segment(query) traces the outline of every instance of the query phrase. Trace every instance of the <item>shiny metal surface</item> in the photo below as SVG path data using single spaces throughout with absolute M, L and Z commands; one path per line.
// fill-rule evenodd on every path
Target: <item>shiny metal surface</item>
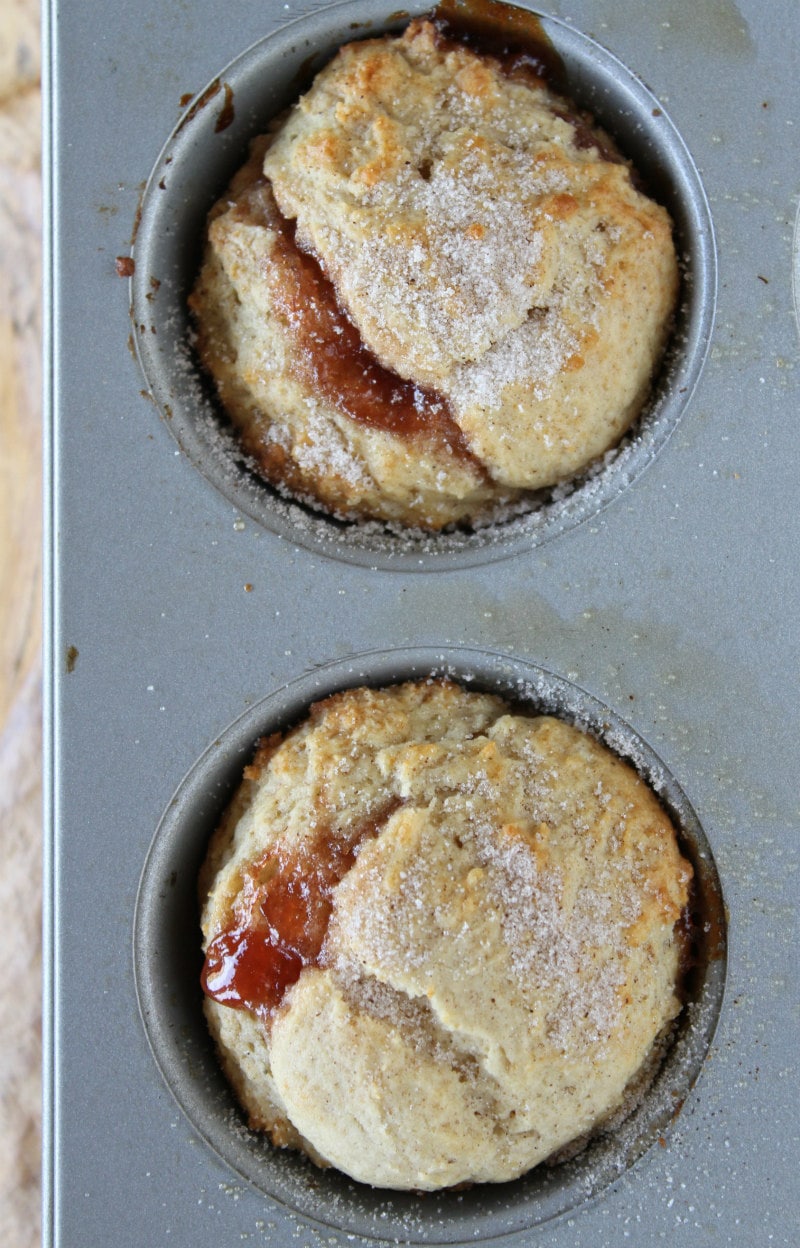
M 332 663 L 359 667 L 358 655 L 471 651 L 546 671 L 586 691 L 652 749 L 696 816 L 718 868 L 729 919 L 727 986 L 717 1032 L 700 1078 L 664 1138 L 594 1195 L 558 1209 L 532 1233 L 499 1207 L 471 1227 L 446 1204 L 387 1215 L 391 1239 L 455 1242 L 494 1239 L 559 1248 L 797 1243 L 797 872 L 799 817 L 796 776 L 798 646 L 797 363 L 798 10 L 789 0 L 640 4 L 637 0 L 557 0 L 546 9 L 570 47 L 596 41 L 614 87 L 657 102 L 690 162 L 673 166 L 699 277 L 690 383 L 695 387 L 651 456 L 574 524 L 554 525 L 544 541 L 520 531 L 473 551 L 394 551 L 297 532 L 290 510 L 274 523 L 234 485 L 224 489 L 197 465 L 189 420 L 175 438 L 146 336 L 130 322 L 130 281 L 118 276 L 116 258 L 135 255 L 134 307 L 146 300 L 150 263 L 165 243 L 147 232 L 155 211 L 144 185 L 194 95 L 286 21 L 313 15 L 308 32 L 330 23 L 311 4 L 158 5 L 52 5 L 49 10 L 48 577 L 46 1032 L 47 1049 L 46 1242 L 60 1248 L 101 1245 L 338 1244 L 380 1233 L 374 1220 L 351 1227 L 267 1197 L 216 1152 L 173 1099 L 153 1057 L 136 992 L 134 916 L 145 917 L 152 838 L 172 819 L 214 743 L 243 748 L 225 725 L 254 725 L 265 702 Z M 215 179 L 252 121 L 242 102 L 241 124 L 216 135 Z M 191 162 L 188 123 L 176 140 L 189 182 L 208 174 L 201 146 Z M 143 1006 L 159 999 L 151 977 Z

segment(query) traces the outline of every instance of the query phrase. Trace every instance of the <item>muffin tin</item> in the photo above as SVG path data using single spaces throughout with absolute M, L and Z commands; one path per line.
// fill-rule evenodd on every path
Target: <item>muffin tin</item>
M 56 4 L 49 15 L 48 314 L 47 789 L 45 1242 L 52 1244 L 494 1242 L 567 1245 L 793 1243 L 798 1211 L 791 1089 L 796 1078 L 796 962 L 792 929 L 798 812 L 790 749 L 798 734 L 794 477 L 798 267 L 792 107 L 798 14 L 781 0 L 763 18 L 754 2 L 642 6 L 631 0 L 577 0 L 542 13 L 544 30 L 566 63 L 571 92 L 611 130 L 673 212 L 683 267 L 682 303 L 674 343 L 647 411 L 621 449 L 572 490 L 544 496 L 536 510 L 468 536 L 410 537 L 371 526 L 346 527 L 261 485 L 228 438 L 188 350 L 184 297 L 197 265 L 203 218 L 256 132 L 339 42 L 401 24 L 407 11 L 355 0 L 325 8 L 294 4 L 164 7 L 147 0 L 133 11 L 107 5 L 101 17 Z M 706 927 L 683 1021 L 656 1085 L 621 1131 L 560 1168 L 540 1168 L 515 1184 L 423 1197 L 370 1190 L 269 1147 L 246 1130 L 217 1069 L 200 1014 L 195 876 L 210 831 L 258 735 L 295 720 L 311 700 L 354 683 L 382 684 L 435 670 L 577 720 L 634 763 L 669 808 L 699 875 Z
M 582 477 L 541 494 L 536 506 L 522 516 L 478 530 L 428 538 L 395 532 L 383 525 L 340 525 L 314 510 L 284 501 L 249 469 L 190 353 L 192 330 L 186 301 L 200 266 L 206 214 L 223 193 L 252 139 L 297 98 L 299 87 L 354 33 L 375 34 L 401 26 L 396 14 L 382 22 L 373 2 L 338 5 L 291 23 L 254 45 L 214 76 L 176 126 L 154 165 L 143 197 L 136 237 L 136 268 L 132 283 L 132 316 L 137 353 L 152 394 L 183 451 L 225 496 L 258 523 L 311 549 L 350 561 L 391 569 L 466 566 L 525 550 L 597 512 L 643 470 L 671 433 L 697 382 L 710 339 L 716 278 L 713 228 L 702 184 L 690 154 L 658 101 L 624 65 L 596 44 L 558 21 L 542 18 L 542 31 L 566 67 L 572 97 L 614 135 L 626 156 L 633 161 L 647 188 L 668 207 L 676 225 L 676 244 L 682 263 L 682 291 L 672 344 L 647 409 L 622 445 Z M 411 11 L 425 12 L 430 6 L 418 4 Z

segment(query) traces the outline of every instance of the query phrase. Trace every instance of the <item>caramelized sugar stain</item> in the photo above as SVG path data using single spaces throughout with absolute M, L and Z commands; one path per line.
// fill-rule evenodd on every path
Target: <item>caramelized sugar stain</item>
M 431 19 L 442 44 L 462 44 L 481 55 L 489 56 L 500 62 L 507 74 L 547 83 L 555 91 L 562 94 L 566 91 L 567 80 L 564 62 L 547 36 L 538 17 L 529 11 L 493 0 L 443 0 L 433 11 Z

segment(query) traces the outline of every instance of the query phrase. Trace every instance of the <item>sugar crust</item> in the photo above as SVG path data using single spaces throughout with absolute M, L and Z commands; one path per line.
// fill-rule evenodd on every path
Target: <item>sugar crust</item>
M 487 516 L 489 509 L 574 476 L 616 444 L 641 411 L 669 331 L 680 280 L 668 213 L 640 192 L 607 136 L 593 130 L 544 85 L 508 77 L 497 63 L 460 45 L 442 45 L 429 21 L 417 20 L 399 36 L 345 45 L 269 137 L 257 143 L 252 160 L 212 214 L 206 258 L 191 301 L 197 319 L 200 357 L 216 381 L 224 403 L 266 475 L 346 516 L 366 516 L 434 529 Z M 280 312 L 281 262 L 269 220 L 275 209 L 295 224 L 297 241 L 317 258 L 365 344 L 381 363 L 415 385 L 433 389 L 446 400 L 474 458 L 472 463 L 422 439 L 410 440 L 362 425 L 309 385 L 293 329 Z
M 510 1180 L 618 1118 L 648 1075 L 679 1008 L 680 922 L 692 874 L 661 804 L 634 771 L 589 735 L 556 718 L 515 715 L 501 700 L 434 680 L 339 694 L 316 706 L 304 724 L 262 747 L 214 838 L 201 879 L 204 944 L 229 925 L 249 870 L 270 849 L 297 847 L 321 828 L 334 836 L 378 816 L 378 834 L 366 840 L 338 889 L 320 964 L 306 967 L 270 1020 L 206 999 L 206 1015 L 224 1067 L 254 1127 L 363 1182 L 386 1188 L 432 1190 L 461 1183 Z

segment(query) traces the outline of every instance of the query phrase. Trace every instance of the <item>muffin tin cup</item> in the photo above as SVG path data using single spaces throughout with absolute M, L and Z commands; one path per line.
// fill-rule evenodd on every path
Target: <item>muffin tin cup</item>
M 541 16 L 541 27 L 565 65 L 568 89 L 576 104 L 592 113 L 637 168 L 647 189 L 671 211 L 683 277 L 681 298 L 672 339 L 646 409 L 621 443 L 581 476 L 537 495 L 531 507 L 475 530 L 426 535 L 375 523 L 347 523 L 287 498 L 263 482 L 238 445 L 193 354 L 187 298 L 200 265 L 206 214 L 246 158 L 249 141 L 283 111 L 342 43 L 402 27 L 411 15 L 428 11 L 430 6 L 417 3 L 402 12 L 363 0 L 348 0 L 287 24 L 224 67 L 192 101 L 158 157 L 144 192 L 134 247 L 135 270 L 131 288 L 131 313 L 137 354 L 151 394 L 183 451 L 210 482 L 245 515 L 274 533 L 310 550 L 365 566 L 407 571 L 462 568 L 508 557 L 568 530 L 618 498 L 662 449 L 696 387 L 710 341 L 716 294 L 716 258 L 711 216 L 701 180 L 690 154 L 664 109 L 631 70 L 595 42 L 557 19 Z
M 367 653 L 324 666 L 267 696 L 224 730 L 184 778 L 163 816 L 148 855 L 138 892 L 134 936 L 134 968 L 141 1015 L 153 1053 L 168 1087 L 198 1133 L 233 1170 L 271 1198 L 320 1225 L 367 1237 L 413 1243 L 453 1243 L 490 1240 L 540 1225 L 595 1195 L 632 1165 L 669 1127 L 694 1085 L 707 1054 L 722 1003 L 726 966 L 725 918 L 718 876 L 706 837 L 683 791 L 648 745 L 616 714 L 573 683 L 510 655 L 463 648 L 414 648 Z M 678 830 L 682 848 L 694 865 L 701 924 L 698 930 L 697 964 L 688 979 L 686 1005 L 662 1066 L 640 1105 L 617 1131 L 594 1141 L 575 1159 L 553 1167 L 541 1165 L 516 1182 L 424 1195 L 383 1191 L 355 1183 L 335 1170 L 319 1170 L 299 1154 L 273 1148 L 265 1137 L 249 1131 L 219 1067 L 205 1023 L 199 981 L 202 959 L 196 881 L 210 837 L 260 737 L 289 727 L 303 718 L 310 704 L 342 689 L 362 685 L 375 686 L 445 674 L 467 687 L 499 694 L 525 713 L 555 713 L 591 733 L 632 764 L 660 798 Z

